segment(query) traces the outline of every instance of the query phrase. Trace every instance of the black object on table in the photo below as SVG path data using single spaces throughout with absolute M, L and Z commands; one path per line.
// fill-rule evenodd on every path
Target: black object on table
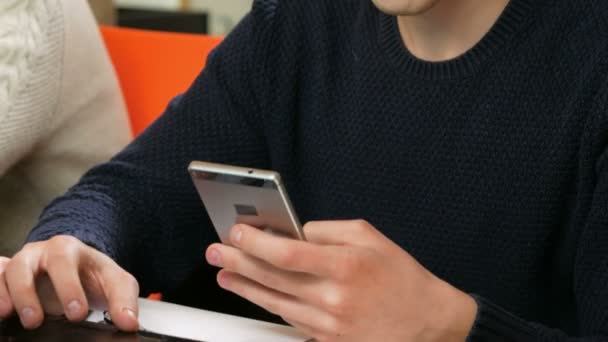
M 141 332 L 134 334 L 120 332 L 113 326 L 108 324 L 87 322 L 75 323 L 68 322 L 65 318 L 57 317 L 48 317 L 40 328 L 33 330 L 24 330 L 18 319 L 14 318 L 0 322 L 0 342 L 37 342 L 41 341 L 48 342 L 117 342 L 195 342 L 192 340 L 182 339 L 145 332 Z
M 202 34 L 208 33 L 208 17 L 206 13 L 190 12 L 179 11 L 177 12 L 153 10 L 129 9 L 119 9 L 118 14 L 118 22 L 119 26 L 133 28 L 151 30 L 176 32 Z

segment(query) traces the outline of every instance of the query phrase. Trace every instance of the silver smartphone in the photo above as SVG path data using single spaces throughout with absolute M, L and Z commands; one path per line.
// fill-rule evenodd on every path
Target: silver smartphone
M 188 168 L 194 183 L 211 220 L 222 242 L 229 244 L 229 231 L 235 224 L 242 223 L 280 235 L 296 239 L 306 240 L 303 231 L 278 172 L 198 161 L 193 161 Z

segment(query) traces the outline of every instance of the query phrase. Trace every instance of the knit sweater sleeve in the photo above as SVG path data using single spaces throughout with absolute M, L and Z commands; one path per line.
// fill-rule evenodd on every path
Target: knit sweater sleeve
M 573 246 L 573 251 L 561 250 L 562 255 L 572 255 L 572 262 L 564 265 L 564 267 L 572 267 L 572 284 L 565 287 L 572 288 L 577 317 L 577 322 L 568 322 L 569 326 L 577 330 L 576 337 L 557 328 L 545 326 L 536 322 L 528 322 L 516 316 L 485 298 L 474 295 L 479 307 L 476 321 L 467 341 L 472 342 L 501 341 L 539 341 L 604 342 L 608 341 L 608 138 L 608 82 L 604 82 L 593 102 L 587 133 L 591 137 L 582 158 L 588 158 L 595 166 L 582 182 L 588 182 L 590 190 L 589 195 L 580 197 L 589 197 L 590 205 L 582 226 L 572 228 L 576 232 L 565 236 L 569 241 L 562 246 Z
M 276 1 L 256 1 L 253 10 L 208 58 L 206 67 L 184 94 L 175 98 L 169 105 L 164 114 L 122 152 L 110 161 L 91 170 L 67 194 L 51 203 L 43 213 L 38 224 L 29 235 L 28 241 L 41 241 L 60 234 L 72 235 L 110 256 L 139 280 L 142 293 L 170 290 L 179 284 L 202 260 L 206 246 L 217 240 L 217 236 L 203 208 L 187 171 L 188 164 L 195 159 L 252 167 L 267 167 L 267 149 L 257 116 L 259 112 L 265 69 L 260 58 L 271 35 Z
M 0 2 L 0 176 L 4 175 L 12 166 L 27 155 L 46 133 L 59 97 L 61 73 L 61 66 L 63 43 L 63 34 L 61 6 L 54 0 L 37 1 L 33 0 L 8 0 Z
M 608 341 L 608 150 L 603 156 L 598 166 L 600 177 L 594 197 L 594 205 L 591 211 L 589 221 L 579 241 L 574 271 L 574 287 L 578 318 L 579 337 L 568 336 L 565 332 L 535 323 L 524 321 L 481 297 L 475 296 L 479 307 L 478 315 L 473 329 L 468 339 L 469 342 L 504 341 L 584 341 L 593 342 Z

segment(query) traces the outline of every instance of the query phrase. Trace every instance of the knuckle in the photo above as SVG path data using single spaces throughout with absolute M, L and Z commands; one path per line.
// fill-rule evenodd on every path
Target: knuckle
M 74 261 L 77 257 L 77 254 L 73 250 L 51 249 L 47 251 L 47 258 L 44 266 L 49 272 L 53 272 L 59 270 L 65 270 L 65 267 L 69 265 L 71 268 L 74 263 Z
M 297 262 L 298 262 L 298 258 L 297 251 L 293 248 L 285 248 L 280 252 L 279 253 L 278 260 L 277 262 L 278 266 L 287 269 L 291 269 L 295 267 Z
M 319 223 L 315 221 L 310 221 L 306 223 L 305 223 L 302 228 L 306 235 L 306 233 L 309 233 L 314 232 L 317 226 L 318 228 Z
M 306 222 L 302 227 L 304 231 L 305 230 L 311 229 L 312 225 L 313 225 L 313 221 L 308 221 L 310 222 Z
M 133 285 L 138 284 L 138 282 L 137 280 L 132 274 L 125 271 L 123 271 L 123 273 L 124 281 L 129 284 Z
M 53 266 L 64 267 L 66 263 L 72 260 L 77 257 L 77 253 L 73 249 L 67 248 L 63 249 L 59 248 L 51 248 L 47 251 L 48 261 L 49 259 L 48 265 L 48 269 L 53 268 Z
M 368 232 L 371 228 L 371 224 L 367 221 L 362 219 L 357 220 L 353 221 L 353 230 L 358 233 L 364 233 Z
M 62 249 L 74 251 L 81 247 L 81 241 L 76 238 L 72 236 L 64 235 L 53 236 L 49 241 L 49 246 L 55 249 Z
M 19 255 L 28 254 L 32 252 L 36 249 L 42 244 L 45 242 L 30 242 L 32 243 L 28 243 L 22 247 L 20 251 L 17 252 L 13 257 L 13 259 L 17 256 Z
M 262 299 L 260 305 L 268 311 L 276 315 L 277 315 L 281 316 L 283 307 L 279 301 L 268 299 L 270 298 L 264 298 L 266 299 Z
M 333 314 L 340 315 L 345 313 L 347 308 L 346 307 L 348 302 L 346 296 L 342 290 L 338 288 L 333 288 L 325 291 L 322 297 L 322 304 L 327 310 Z
M 325 323 L 326 324 L 325 329 L 325 335 L 326 341 L 332 341 L 336 339 L 336 338 L 340 338 L 344 336 L 345 328 L 345 324 L 340 320 L 336 318 L 327 319 Z
M 48 240 L 46 247 L 46 254 L 49 260 L 58 261 L 68 261 L 77 258 L 81 246 L 79 242 L 76 238 L 69 236 L 56 236 Z M 53 265 L 52 261 L 49 266 Z
M 139 293 L 139 284 L 136 278 L 131 274 L 125 271 L 123 271 L 123 282 L 128 285 L 134 287 Z

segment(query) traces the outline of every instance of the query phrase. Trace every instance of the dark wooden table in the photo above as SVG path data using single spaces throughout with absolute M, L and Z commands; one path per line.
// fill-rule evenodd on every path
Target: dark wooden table
M 94 342 L 104 342 L 109 341 L 116 342 L 192 342 L 194 341 L 142 332 L 135 334 L 131 334 L 119 332 L 116 328 L 111 325 L 103 323 L 94 323 L 86 322 L 75 324 L 69 322 L 63 318 L 59 317 L 49 317 L 41 327 L 35 330 L 24 330 L 18 319 L 12 319 L 4 321 L 0 321 L 0 342 Z

